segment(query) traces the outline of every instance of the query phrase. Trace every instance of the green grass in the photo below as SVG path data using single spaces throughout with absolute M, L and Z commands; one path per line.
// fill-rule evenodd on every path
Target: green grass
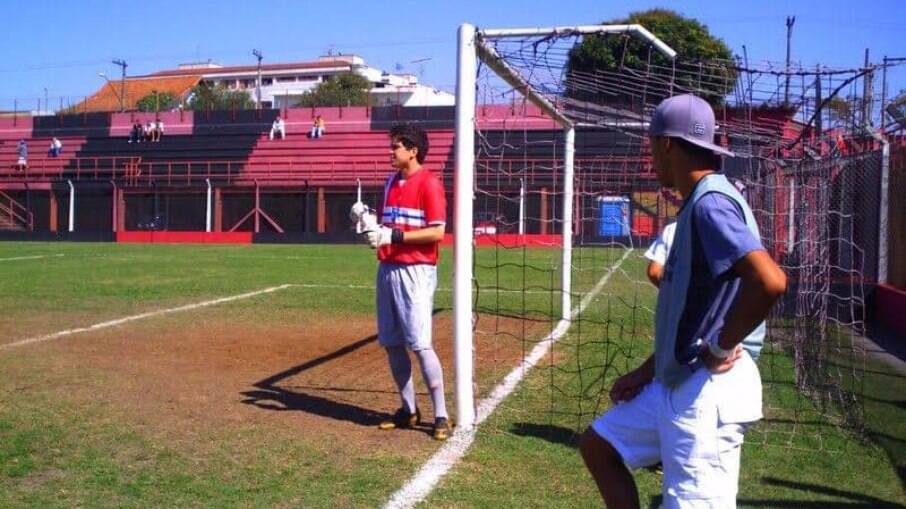
M 66 391 L 45 388 L 94 384 L 116 390 L 116 380 L 96 379 L 102 375 L 78 365 L 62 372 L 23 369 L 31 362 L 42 367 L 43 344 L 21 350 L 0 351 L 0 373 L 18 373 L 0 381 L 0 507 L 377 507 L 436 449 L 433 443 L 398 452 L 267 424 L 194 429 L 189 421 L 184 434 L 165 433 L 103 402 L 62 396 Z M 342 321 L 342 316 L 373 317 L 374 252 L 360 246 L 185 246 L 53 243 L 0 243 L 0 259 L 25 256 L 62 255 L 38 259 L 0 262 L 0 343 L 134 314 L 290 283 L 312 285 L 223 306 L 220 313 L 239 323 L 285 323 L 290 315 L 306 312 Z M 575 433 L 607 406 L 603 393 L 615 377 L 633 367 L 650 352 L 655 291 L 644 279 L 644 260 L 632 252 L 550 355 L 484 425 L 472 449 L 422 507 L 599 507 L 599 498 L 575 448 Z M 740 507 L 898 507 L 906 503 L 899 472 L 906 470 L 906 383 L 883 364 L 868 363 L 864 374 L 866 438 L 859 438 L 837 430 L 832 412 L 820 411 L 793 388 L 791 360 L 784 352 L 767 350 L 760 364 L 766 384 L 766 420 L 747 434 L 740 494 Z M 476 252 L 478 328 L 524 352 L 553 327 L 560 316 L 560 252 L 555 249 L 508 250 L 488 248 Z M 619 249 L 583 248 L 574 250 L 574 307 L 624 253 Z M 450 309 L 452 252 L 443 251 L 436 308 Z M 657 475 L 643 471 L 636 476 L 644 506 L 655 504 L 661 487 Z M 530 325 L 505 336 L 493 315 L 530 316 Z M 479 389 L 480 396 L 515 363 L 506 350 Z M 205 314 L 169 317 L 156 327 L 167 329 Z M 497 355 L 480 350 L 475 355 Z

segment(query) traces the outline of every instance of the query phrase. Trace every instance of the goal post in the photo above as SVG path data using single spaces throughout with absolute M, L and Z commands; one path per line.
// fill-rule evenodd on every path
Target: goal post
M 602 25 L 537 28 L 477 30 L 473 25 L 462 24 L 458 31 L 455 129 L 453 314 L 455 375 L 455 392 L 458 426 L 471 429 L 480 417 L 475 414 L 474 366 L 473 295 L 474 237 L 475 167 L 476 94 L 479 63 L 492 71 L 496 77 L 555 122 L 562 131 L 562 144 L 558 149 L 562 157 L 562 172 L 560 176 L 562 227 L 560 233 L 560 255 L 559 280 L 560 304 L 558 329 L 570 323 L 572 310 L 572 289 L 575 195 L 574 183 L 576 127 L 583 125 L 581 120 L 573 118 L 558 106 L 558 94 L 536 89 L 517 67 L 510 64 L 495 48 L 493 41 L 517 38 L 555 39 L 600 34 L 623 34 L 640 39 L 672 60 L 676 52 L 640 25 Z M 520 183 L 519 235 L 524 235 L 524 184 Z

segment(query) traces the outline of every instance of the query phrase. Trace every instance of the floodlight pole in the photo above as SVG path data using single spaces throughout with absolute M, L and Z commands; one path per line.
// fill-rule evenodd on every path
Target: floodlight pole
M 787 30 L 786 39 L 786 54 L 785 69 L 786 73 L 785 80 L 784 105 L 789 105 L 790 73 L 791 45 L 791 40 L 793 28 L 795 21 L 795 16 L 788 16 L 786 19 L 786 26 Z
M 476 415 L 474 403 L 473 380 L 472 291 L 474 168 L 474 131 L 476 91 L 476 53 L 475 26 L 464 24 L 459 27 L 457 55 L 458 71 L 456 90 L 455 121 L 457 134 L 455 141 L 454 208 L 454 269 L 453 296 L 455 383 L 457 418 L 459 426 L 464 429 L 470 429 L 475 425 Z
M 253 49 L 252 53 L 257 59 L 257 68 L 256 91 L 256 109 L 261 109 L 261 90 L 262 80 L 261 76 L 262 72 L 262 63 L 263 55 L 261 51 L 257 49 Z
M 125 112 L 125 88 L 126 72 L 127 64 L 124 60 L 118 59 L 114 59 L 112 63 L 121 67 L 121 83 L 120 100 L 121 112 Z

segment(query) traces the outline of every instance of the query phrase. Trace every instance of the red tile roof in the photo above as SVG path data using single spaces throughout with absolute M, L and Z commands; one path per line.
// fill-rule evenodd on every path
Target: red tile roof
M 125 82 L 125 110 L 136 110 L 136 104 L 139 100 L 153 92 L 168 93 L 180 98 L 190 91 L 202 79 L 197 70 L 193 70 L 193 74 L 180 76 L 151 78 L 127 78 Z M 84 101 L 72 107 L 71 112 L 92 112 L 115 111 L 120 110 L 120 98 L 122 81 L 116 80 L 107 82 L 101 89 Z

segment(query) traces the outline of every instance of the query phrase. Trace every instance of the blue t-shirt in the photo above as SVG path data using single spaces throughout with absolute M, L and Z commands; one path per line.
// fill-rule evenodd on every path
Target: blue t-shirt
M 723 326 L 728 312 L 737 298 L 741 279 L 731 271 L 736 262 L 751 252 L 764 249 L 760 241 L 747 227 L 742 210 L 729 198 L 721 193 L 711 192 L 701 197 L 695 204 L 692 214 L 692 267 L 686 302 L 677 332 L 675 347 L 677 360 L 681 362 L 691 362 L 709 342 L 714 342 Z M 697 339 L 702 339 L 705 343 L 698 343 Z

